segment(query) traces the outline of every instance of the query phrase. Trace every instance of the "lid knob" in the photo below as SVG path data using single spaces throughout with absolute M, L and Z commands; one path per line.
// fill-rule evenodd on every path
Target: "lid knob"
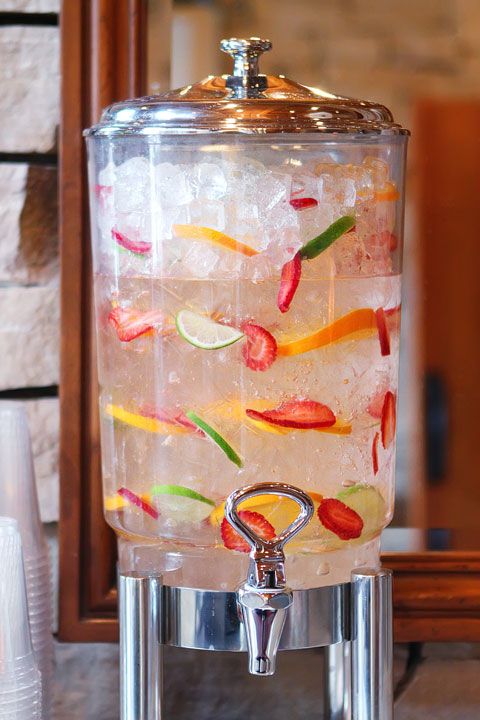
M 272 43 L 268 40 L 255 37 L 247 39 L 231 38 L 222 40 L 220 46 L 222 51 L 230 55 L 234 61 L 233 75 L 228 75 L 226 79 L 226 86 L 233 90 L 236 97 L 257 97 L 259 93 L 267 87 L 267 80 L 266 76 L 259 73 L 259 58 L 262 53 L 271 49 Z

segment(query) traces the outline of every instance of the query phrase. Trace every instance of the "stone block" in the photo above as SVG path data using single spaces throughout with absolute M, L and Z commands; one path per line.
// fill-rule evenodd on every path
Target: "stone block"
M 0 12 L 19 12 L 52 13 L 60 13 L 60 0 L 0 0 Z
M 59 31 L 57 27 L 37 26 L 0 26 L 0 83 L 2 90 L 0 97 L 0 152 L 47 152 L 55 149 L 59 110 L 59 93 L 60 89 L 59 68 Z
M 59 443 L 59 403 L 58 398 L 42 398 L 38 400 L 26 401 L 26 409 L 28 414 L 34 460 L 35 471 L 41 518 L 43 522 L 54 522 L 59 520 L 59 484 L 58 465 Z
M 52 166 L 0 163 L 0 196 L 2 200 L 0 207 L 0 281 L 32 284 L 46 283 L 54 278 L 58 271 L 57 190 L 57 175 L 56 168 Z
M 34 287 L 0 286 L 0 345 L 2 358 L 0 364 L 0 390 L 6 389 L 53 385 L 58 384 L 59 376 L 59 301 L 57 286 Z

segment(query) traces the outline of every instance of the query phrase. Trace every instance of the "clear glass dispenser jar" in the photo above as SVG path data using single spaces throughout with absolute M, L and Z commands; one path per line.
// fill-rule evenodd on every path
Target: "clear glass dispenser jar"
M 234 73 L 156 96 L 114 104 L 105 111 L 99 124 L 87 131 L 91 204 L 105 517 L 124 543 L 153 548 L 166 583 L 232 590 L 245 576 L 248 546 L 224 521 L 223 502 L 235 488 L 260 481 L 287 482 L 303 488 L 315 502 L 315 514 L 307 527 L 286 547 L 288 579 L 294 589 L 344 582 L 356 565 L 378 565 L 379 537 L 393 511 L 403 214 L 403 180 L 407 135 L 383 106 L 336 96 L 258 71 L 258 55 L 271 47 L 267 41 L 224 40 L 221 48 L 234 56 Z M 242 506 L 244 520 L 267 538 L 287 525 L 299 508 L 285 497 L 259 496 Z

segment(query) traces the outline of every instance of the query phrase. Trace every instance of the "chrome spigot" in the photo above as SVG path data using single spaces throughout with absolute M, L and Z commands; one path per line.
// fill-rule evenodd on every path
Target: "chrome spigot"
M 293 601 L 292 591 L 286 586 L 284 546 L 309 522 L 313 514 L 314 506 L 310 497 L 300 489 L 287 484 L 267 482 L 243 487 L 233 492 L 227 499 L 225 509 L 225 516 L 230 524 L 251 545 L 250 559 L 247 580 L 238 590 L 237 594 L 239 607 L 244 622 L 249 654 L 249 673 L 256 675 L 272 675 L 275 671 L 277 653 L 288 610 Z M 295 501 L 300 507 L 300 511 L 296 519 L 279 535 L 270 540 L 264 540 L 243 522 L 238 513 L 237 507 L 247 499 L 260 494 L 280 495 Z

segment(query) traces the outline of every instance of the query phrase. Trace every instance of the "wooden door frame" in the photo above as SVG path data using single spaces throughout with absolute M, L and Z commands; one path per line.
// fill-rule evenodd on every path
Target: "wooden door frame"
M 113 534 L 105 523 L 102 516 L 95 367 L 92 358 L 91 286 L 86 168 L 82 130 L 98 120 L 101 109 L 113 101 L 142 93 L 146 0 L 64 0 L 61 17 L 62 49 L 62 118 L 60 136 L 60 215 L 62 276 L 61 291 L 62 317 L 61 368 L 61 443 L 60 466 L 61 488 L 60 555 L 60 639 L 71 641 L 115 641 L 118 635 L 116 616 L 115 564 L 116 548 Z M 391 554 L 384 557 L 384 564 L 394 569 L 395 640 L 400 641 L 480 641 L 480 552 L 428 552 L 413 554 Z

